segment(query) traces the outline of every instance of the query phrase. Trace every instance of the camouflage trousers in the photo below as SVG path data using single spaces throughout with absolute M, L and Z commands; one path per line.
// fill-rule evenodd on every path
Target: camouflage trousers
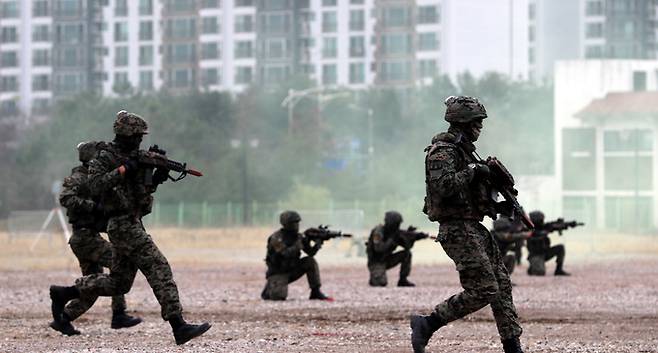
M 285 300 L 287 297 L 289 284 L 297 280 L 304 275 L 306 275 L 309 286 L 311 289 L 320 288 L 321 282 L 318 264 L 314 258 L 309 256 L 300 259 L 297 265 L 289 271 L 280 273 L 275 273 L 267 277 L 267 281 L 265 291 L 267 297 L 272 300 Z
M 131 215 L 111 218 L 108 223 L 108 234 L 115 251 L 109 274 L 94 274 L 77 279 L 76 284 L 82 297 L 95 296 L 112 296 L 126 293 L 131 289 L 138 269 L 144 275 L 161 307 L 161 315 L 164 320 L 168 320 L 174 316 L 182 314 L 182 307 L 180 303 L 177 286 L 173 279 L 172 270 L 167 260 L 152 240 L 151 236 L 147 234 L 140 220 Z
M 103 268 L 110 268 L 112 263 L 113 250 L 111 244 L 101 237 L 99 233 L 93 230 L 84 228 L 74 230 L 69 242 L 71 248 L 78 260 L 83 276 L 94 274 L 103 273 Z M 64 311 L 67 316 L 73 321 L 90 309 L 94 304 L 98 296 L 86 296 L 74 300 L 68 303 Z M 126 303 L 123 295 L 117 295 L 112 297 L 112 308 L 113 312 L 124 312 L 126 308 Z
M 508 273 L 502 261 L 499 249 L 489 231 L 477 221 L 455 220 L 441 223 L 437 239 L 441 244 L 445 252 L 454 262 L 459 273 L 460 281 L 464 291 L 449 298 L 435 307 L 434 313 L 442 322 L 446 323 L 459 319 L 490 304 L 496 322 L 499 334 L 502 340 L 520 336 L 522 331 L 512 297 L 512 288 Z
M 402 250 L 388 256 L 382 261 L 368 261 L 368 268 L 370 275 L 369 284 L 372 286 L 387 286 L 387 280 L 386 271 L 400 264 L 400 270 L 399 277 L 401 280 L 407 278 L 411 271 L 411 265 L 412 255 L 409 250 Z

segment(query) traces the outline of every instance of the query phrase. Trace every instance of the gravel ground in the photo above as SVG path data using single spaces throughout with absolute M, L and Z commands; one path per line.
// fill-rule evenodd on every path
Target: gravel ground
M 83 335 L 72 337 L 61 336 L 47 326 L 50 320 L 50 301 L 47 294 L 48 284 L 70 284 L 78 273 L 72 270 L 3 271 L 0 277 L 0 352 L 106 352 L 121 351 L 150 352 L 159 351 L 212 352 L 410 352 L 408 315 L 415 312 L 428 313 L 435 304 L 460 289 L 454 266 L 446 264 L 415 266 L 411 278 L 418 286 L 413 288 L 368 288 L 366 266 L 325 266 L 321 265 L 324 291 L 337 299 L 333 302 L 309 301 L 306 282 L 301 280 L 291 286 L 287 302 L 264 302 L 258 299 L 263 283 L 263 265 L 249 264 L 188 267 L 174 264 L 175 277 L 179 286 L 187 319 L 192 322 L 209 321 L 214 325 L 207 334 L 181 347 L 175 345 L 168 325 L 160 319 L 158 306 L 143 277 L 139 274 L 134 288 L 127 297 L 129 308 L 145 319 L 145 323 L 130 329 L 110 330 L 109 298 L 102 298 L 90 312 L 74 323 Z M 515 301 L 525 329 L 523 340 L 527 352 L 658 352 L 658 257 L 646 257 L 636 261 L 618 260 L 587 262 L 569 266 L 574 275 L 568 278 L 526 277 L 523 266 L 513 275 Z M 428 352 L 502 352 L 490 310 L 486 308 L 468 317 L 442 328 L 430 342 Z M 389 271 L 389 282 L 395 283 L 398 274 Z

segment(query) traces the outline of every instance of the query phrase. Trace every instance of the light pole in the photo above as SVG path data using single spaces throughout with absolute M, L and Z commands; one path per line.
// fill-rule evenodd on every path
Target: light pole
M 259 146 L 259 139 L 250 139 L 248 142 L 245 137 L 240 139 L 232 139 L 230 142 L 232 149 L 240 149 L 240 164 L 242 184 L 241 196 L 242 200 L 242 206 L 243 210 L 242 215 L 242 219 L 243 225 L 249 225 L 251 221 L 250 194 L 250 188 L 248 176 L 248 148 L 255 149 Z

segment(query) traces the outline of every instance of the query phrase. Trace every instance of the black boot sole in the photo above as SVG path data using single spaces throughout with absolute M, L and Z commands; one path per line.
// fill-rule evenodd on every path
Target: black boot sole
M 412 315 L 410 321 L 410 327 L 412 330 L 411 336 L 411 340 L 412 346 L 414 353 L 425 353 L 425 348 L 429 341 L 429 336 L 426 340 L 424 337 L 415 337 L 424 334 L 417 331 L 423 331 L 426 325 L 425 320 L 423 317 L 416 315 Z
M 133 327 L 143 322 L 142 321 L 140 318 L 133 318 L 130 322 L 126 323 L 121 323 L 121 324 L 113 322 L 111 324 L 111 328 L 113 329 L 117 329 L 128 328 Z
M 54 321 L 49 324 L 49 325 L 52 329 L 61 333 L 67 336 L 80 335 L 80 331 L 73 329 L 71 330 L 67 330 L 63 328 L 61 324 L 55 321 Z
M 209 330 L 212 326 L 207 323 L 205 323 L 200 325 L 193 331 L 192 331 L 184 337 L 176 337 L 176 334 L 175 337 L 176 343 L 177 345 L 181 345 L 196 337 L 200 336 Z

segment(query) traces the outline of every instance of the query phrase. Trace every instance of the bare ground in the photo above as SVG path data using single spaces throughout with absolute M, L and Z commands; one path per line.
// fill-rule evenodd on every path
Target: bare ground
M 258 297 L 263 284 L 263 265 L 256 263 L 201 265 L 173 264 L 187 318 L 192 322 L 209 321 L 214 325 L 207 334 L 181 347 L 175 345 L 168 325 L 159 317 L 159 307 L 143 277 L 139 275 L 132 290 L 127 297 L 129 308 L 146 321 L 133 329 L 110 330 L 109 298 L 102 298 L 89 313 L 74 323 L 83 335 L 72 337 L 62 336 L 50 329 L 50 302 L 47 292 L 49 284 L 70 284 L 78 274 L 74 268 L 55 270 L 4 270 L 0 275 L 0 352 L 99 352 L 122 351 L 151 352 L 155 351 L 218 352 L 410 352 L 408 314 L 413 313 L 428 313 L 435 304 L 460 289 L 454 266 L 447 264 L 419 265 L 414 268 L 411 278 L 418 286 L 414 288 L 371 288 L 367 286 L 367 272 L 364 264 L 324 265 L 320 262 L 325 291 L 337 299 L 333 302 L 307 301 L 308 290 L 305 281 L 301 280 L 291 286 L 289 300 L 285 302 L 263 302 Z M 527 352 L 658 352 L 658 257 L 645 256 L 637 260 L 611 260 L 581 261 L 568 267 L 574 275 L 568 278 L 545 277 L 539 278 L 526 276 L 522 268 L 514 274 L 514 298 L 524 326 L 523 341 Z M 489 308 L 485 309 L 443 328 L 431 339 L 428 352 L 502 352 Z M 389 271 L 389 282 L 395 283 L 398 274 Z

